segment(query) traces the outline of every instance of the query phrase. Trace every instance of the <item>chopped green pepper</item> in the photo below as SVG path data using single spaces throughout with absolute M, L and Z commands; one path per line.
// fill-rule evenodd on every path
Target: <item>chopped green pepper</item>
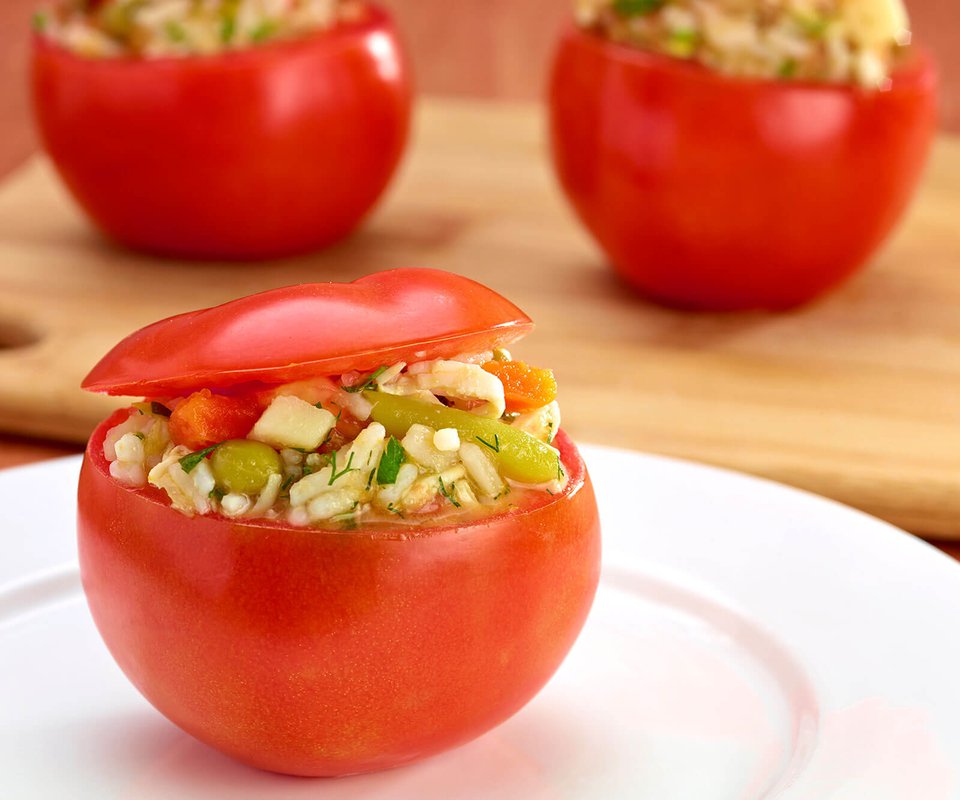
M 699 39 L 697 31 L 690 29 L 683 29 L 673 31 L 669 34 L 666 49 L 669 54 L 679 58 L 690 58 L 695 53 Z
M 266 20 L 250 32 L 250 40 L 256 43 L 261 43 L 267 40 L 276 34 L 278 29 L 278 25 L 276 21 L 270 20 Z
M 169 21 L 165 26 L 165 32 L 170 41 L 180 44 L 185 43 L 187 39 L 186 29 L 179 23 L 175 21 Z
M 210 466 L 218 487 L 223 491 L 247 494 L 255 494 L 263 490 L 272 474 L 281 474 L 282 464 L 279 454 L 270 446 L 253 440 L 231 440 L 221 444 L 213 453 Z
M 794 76 L 797 70 L 797 63 L 795 59 L 791 58 L 788 58 L 783 61 L 778 69 L 778 77 L 783 78 L 790 78 Z
M 613 10 L 618 14 L 622 16 L 636 16 L 652 14 L 660 9 L 664 4 L 666 0 L 614 0 L 613 5 Z
M 558 454 L 557 450 L 524 431 L 496 420 L 486 419 L 462 410 L 427 403 L 406 397 L 377 392 L 367 391 L 362 394 L 373 406 L 371 417 L 384 426 L 390 435 L 401 438 L 406 434 L 411 425 L 419 423 L 435 429 L 456 428 L 462 441 L 476 441 L 481 437 L 485 443 L 497 442 L 500 451 L 485 448 L 489 456 L 495 459 L 501 475 L 523 483 L 538 484 L 558 479 Z

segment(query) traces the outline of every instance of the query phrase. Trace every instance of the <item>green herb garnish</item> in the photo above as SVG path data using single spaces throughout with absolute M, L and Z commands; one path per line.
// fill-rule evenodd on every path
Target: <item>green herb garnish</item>
M 295 481 L 295 476 L 292 474 L 286 477 L 280 488 L 280 492 L 288 492 L 289 489 Z
M 453 506 L 460 509 L 461 505 L 452 495 L 451 491 L 455 489 L 455 482 L 451 485 L 449 491 L 446 487 L 442 478 L 438 476 L 440 492 Z
M 184 43 L 187 38 L 186 31 L 182 25 L 175 21 L 168 21 L 166 24 L 164 29 L 167 36 L 173 43 Z
M 220 39 L 222 43 L 229 44 L 233 39 L 236 32 L 236 19 L 233 15 L 225 17 L 222 21 L 220 31 Z
M 397 439 L 391 436 L 388 441 L 378 466 L 376 475 L 378 484 L 382 485 L 395 484 L 401 466 L 405 457 L 404 449 Z
M 336 451 L 332 455 L 332 472 L 329 480 L 328 485 L 332 486 L 337 480 L 352 471 L 358 471 L 358 469 L 351 467 L 355 453 L 351 452 L 346 465 L 342 471 L 338 472 L 336 462 Z
M 277 23 L 271 20 L 266 20 L 258 26 L 251 32 L 250 37 L 253 42 L 258 43 L 265 41 L 277 32 L 278 27 Z
M 823 37 L 831 23 L 831 17 L 814 13 L 809 15 L 801 13 L 793 14 L 794 20 L 806 36 L 813 39 L 819 39 Z
M 612 7 L 615 12 L 622 16 L 640 16 L 652 14 L 660 9 L 665 4 L 665 0 L 614 0 Z
M 793 77 L 796 73 L 797 69 L 797 61 L 792 58 L 788 58 L 783 61 L 778 69 L 777 74 L 779 78 L 784 78 L 784 79 Z
M 561 481 L 565 474 L 561 464 L 560 458 L 558 455 L 557 460 L 557 481 Z
M 224 491 L 217 487 L 214 487 L 209 493 L 208 497 L 217 501 L 221 501 L 225 495 Z
M 479 442 L 493 451 L 493 452 L 498 453 L 500 452 L 500 442 L 498 434 L 494 434 L 494 444 L 491 444 L 484 439 L 478 435 L 475 437 Z
M 684 29 L 671 32 L 667 42 L 667 50 L 672 56 L 683 58 L 689 58 L 695 53 L 696 47 L 699 40 L 699 36 L 696 30 L 690 29 Z
M 170 409 L 164 405 L 155 401 L 151 401 L 151 412 L 156 415 L 166 417 L 170 417 L 172 413 Z
M 40 33 L 44 32 L 46 30 L 49 21 L 46 13 L 41 11 L 35 13 L 32 18 L 32 27 L 35 32 Z
M 376 467 L 369 472 L 366 486 L 366 490 L 370 490 L 375 475 L 377 471 Z
M 146 438 L 144 434 L 141 432 L 134 432 L 134 435 L 142 441 Z
M 366 390 L 375 388 L 375 382 L 378 377 L 386 371 L 387 366 L 383 365 L 376 370 L 363 381 L 357 384 L 348 387 L 344 387 L 345 392 L 356 393 Z
M 218 447 L 222 443 L 217 443 L 205 449 L 191 453 L 179 459 L 179 462 L 184 472 L 188 474 L 199 465 L 199 463 L 203 460 Z

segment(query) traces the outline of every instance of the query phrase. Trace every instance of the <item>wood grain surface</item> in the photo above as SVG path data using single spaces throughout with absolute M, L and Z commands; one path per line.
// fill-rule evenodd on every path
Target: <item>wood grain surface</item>
M 116 401 L 84 395 L 75 387 L 94 361 L 124 334 L 159 317 L 225 300 L 260 289 L 310 280 L 348 280 L 376 270 L 411 264 L 444 268 L 482 280 L 519 303 L 538 322 L 538 330 L 516 350 L 523 358 L 557 369 L 566 428 L 578 439 L 708 461 L 773 478 L 846 502 L 920 534 L 960 538 L 960 230 L 960 140 L 941 138 L 920 195 L 906 223 L 868 271 L 817 305 L 783 315 L 693 315 L 661 309 L 631 294 L 616 281 L 557 193 L 543 147 L 540 112 L 534 106 L 454 101 L 423 102 L 413 148 L 398 183 L 365 229 L 348 242 L 313 257 L 257 266 L 162 262 L 114 248 L 94 235 L 60 188 L 46 162 L 37 158 L 0 187 L 0 394 L 0 429 L 79 441 Z

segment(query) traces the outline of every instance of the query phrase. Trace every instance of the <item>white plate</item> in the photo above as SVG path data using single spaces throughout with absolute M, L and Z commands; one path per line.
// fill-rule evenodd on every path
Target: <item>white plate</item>
M 86 612 L 74 564 L 73 497 L 78 459 L 67 459 L 0 473 L 3 543 L 0 565 L 0 796 L 6 800 L 108 800 L 346 798 L 419 798 L 730 800 L 947 800 L 960 797 L 960 566 L 918 540 L 858 512 L 784 487 L 714 469 L 628 452 L 590 447 L 584 449 L 604 514 L 604 576 L 589 622 L 571 655 L 545 690 L 512 720 L 472 744 L 416 765 L 385 773 L 332 781 L 286 778 L 242 767 L 189 738 L 162 718 L 128 685 L 104 649 Z

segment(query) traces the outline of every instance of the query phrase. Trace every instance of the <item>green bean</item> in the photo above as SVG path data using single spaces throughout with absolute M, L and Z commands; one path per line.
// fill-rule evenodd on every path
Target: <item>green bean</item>
M 373 405 L 372 418 L 384 426 L 389 434 L 401 439 L 412 425 L 418 423 L 435 429 L 454 428 L 458 431 L 462 442 L 473 442 L 482 446 L 493 459 L 502 476 L 524 483 L 537 484 L 560 478 L 562 471 L 557 450 L 526 432 L 499 421 L 480 417 L 465 411 L 380 392 L 366 391 L 363 396 Z

